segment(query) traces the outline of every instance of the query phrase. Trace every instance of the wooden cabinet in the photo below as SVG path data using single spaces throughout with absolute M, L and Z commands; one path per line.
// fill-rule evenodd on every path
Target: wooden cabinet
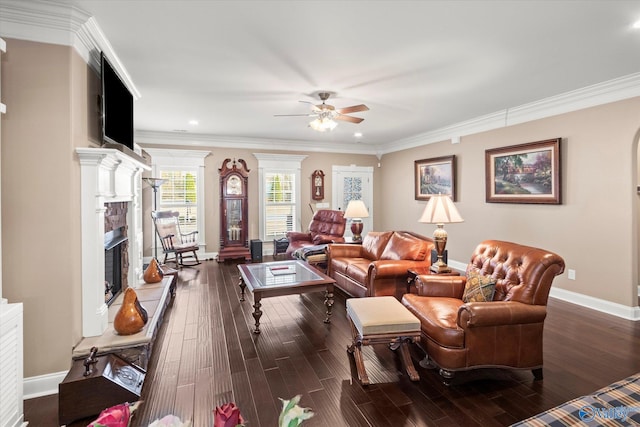
M 248 238 L 248 176 L 249 170 L 244 159 L 233 160 L 226 158 L 220 169 L 220 216 L 221 220 L 220 235 L 220 248 L 217 261 L 221 262 L 227 259 L 244 258 L 246 262 L 251 260 Z

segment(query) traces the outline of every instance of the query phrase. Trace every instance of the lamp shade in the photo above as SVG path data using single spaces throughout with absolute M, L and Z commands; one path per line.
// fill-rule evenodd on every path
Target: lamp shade
M 431 197 L 428 202 L 419 221 L 423 223 L 434 223 L 438 224 L 462 222 L 464 221 L 459 213 L 449 195 L 438 194 Z
M 165 181 L 165 179 L 152 177 L 143 177 L 142 179 L 150 186 L 155 189 L 161 186 Z
M 361 200 L 351 200 L 348 204 L 344 214 L 344 218 L 365 218 L 369 217 L 368 211 L 363 201 Z

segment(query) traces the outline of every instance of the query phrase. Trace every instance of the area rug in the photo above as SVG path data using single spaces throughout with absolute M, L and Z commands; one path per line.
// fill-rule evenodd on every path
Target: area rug
M 548 426 L 552 427 L 582 425 L 601 426 L 640 426 L 640 373 L 634 375 L 598 390 L 592 394 L 577 398 L 543 412 L 537 415 L 514 424 L 511 426 L 518 426 L 535 427 Z

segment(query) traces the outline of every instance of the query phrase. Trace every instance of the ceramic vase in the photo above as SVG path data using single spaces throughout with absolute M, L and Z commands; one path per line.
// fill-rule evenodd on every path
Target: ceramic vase
M 136 292 L 131 288 L 127 288 L 125 291 L 122 305 L 115 316 L 114 323 L 114 330 L 120 335 L 132 335 L 142 330 L 148 320 L 148 315 L 146 311 L 139 301 Z
M 144 272 L 143 277 L 144 281 L 149 284 L 153 283 L 157 283 L 161 281 L 163 276 L 156 259 L 152 258 L 147 268 Z

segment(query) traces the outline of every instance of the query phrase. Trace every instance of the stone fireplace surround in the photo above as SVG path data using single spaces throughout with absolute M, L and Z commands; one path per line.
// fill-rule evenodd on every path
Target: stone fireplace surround
M 116 149 L 115 148 L 76 148 L 81 170 L 81 191 L 82 279 L 82 331 L 84 337 L 100 336 L 108 327 L 108 309 L 104 297 L 104 279 L 105 275 L 104 254 L 105 215 L 107 209 L 104 203 L 123 202 L 127 203 L 126 223 L 128 230 L 128 254 L 129 266 L 127 277 L 128 284 L 135 288 L 140 281 L 143 271 L 142 252 L 143 248 L 141 172 L 152 169 L 142 161 Z

